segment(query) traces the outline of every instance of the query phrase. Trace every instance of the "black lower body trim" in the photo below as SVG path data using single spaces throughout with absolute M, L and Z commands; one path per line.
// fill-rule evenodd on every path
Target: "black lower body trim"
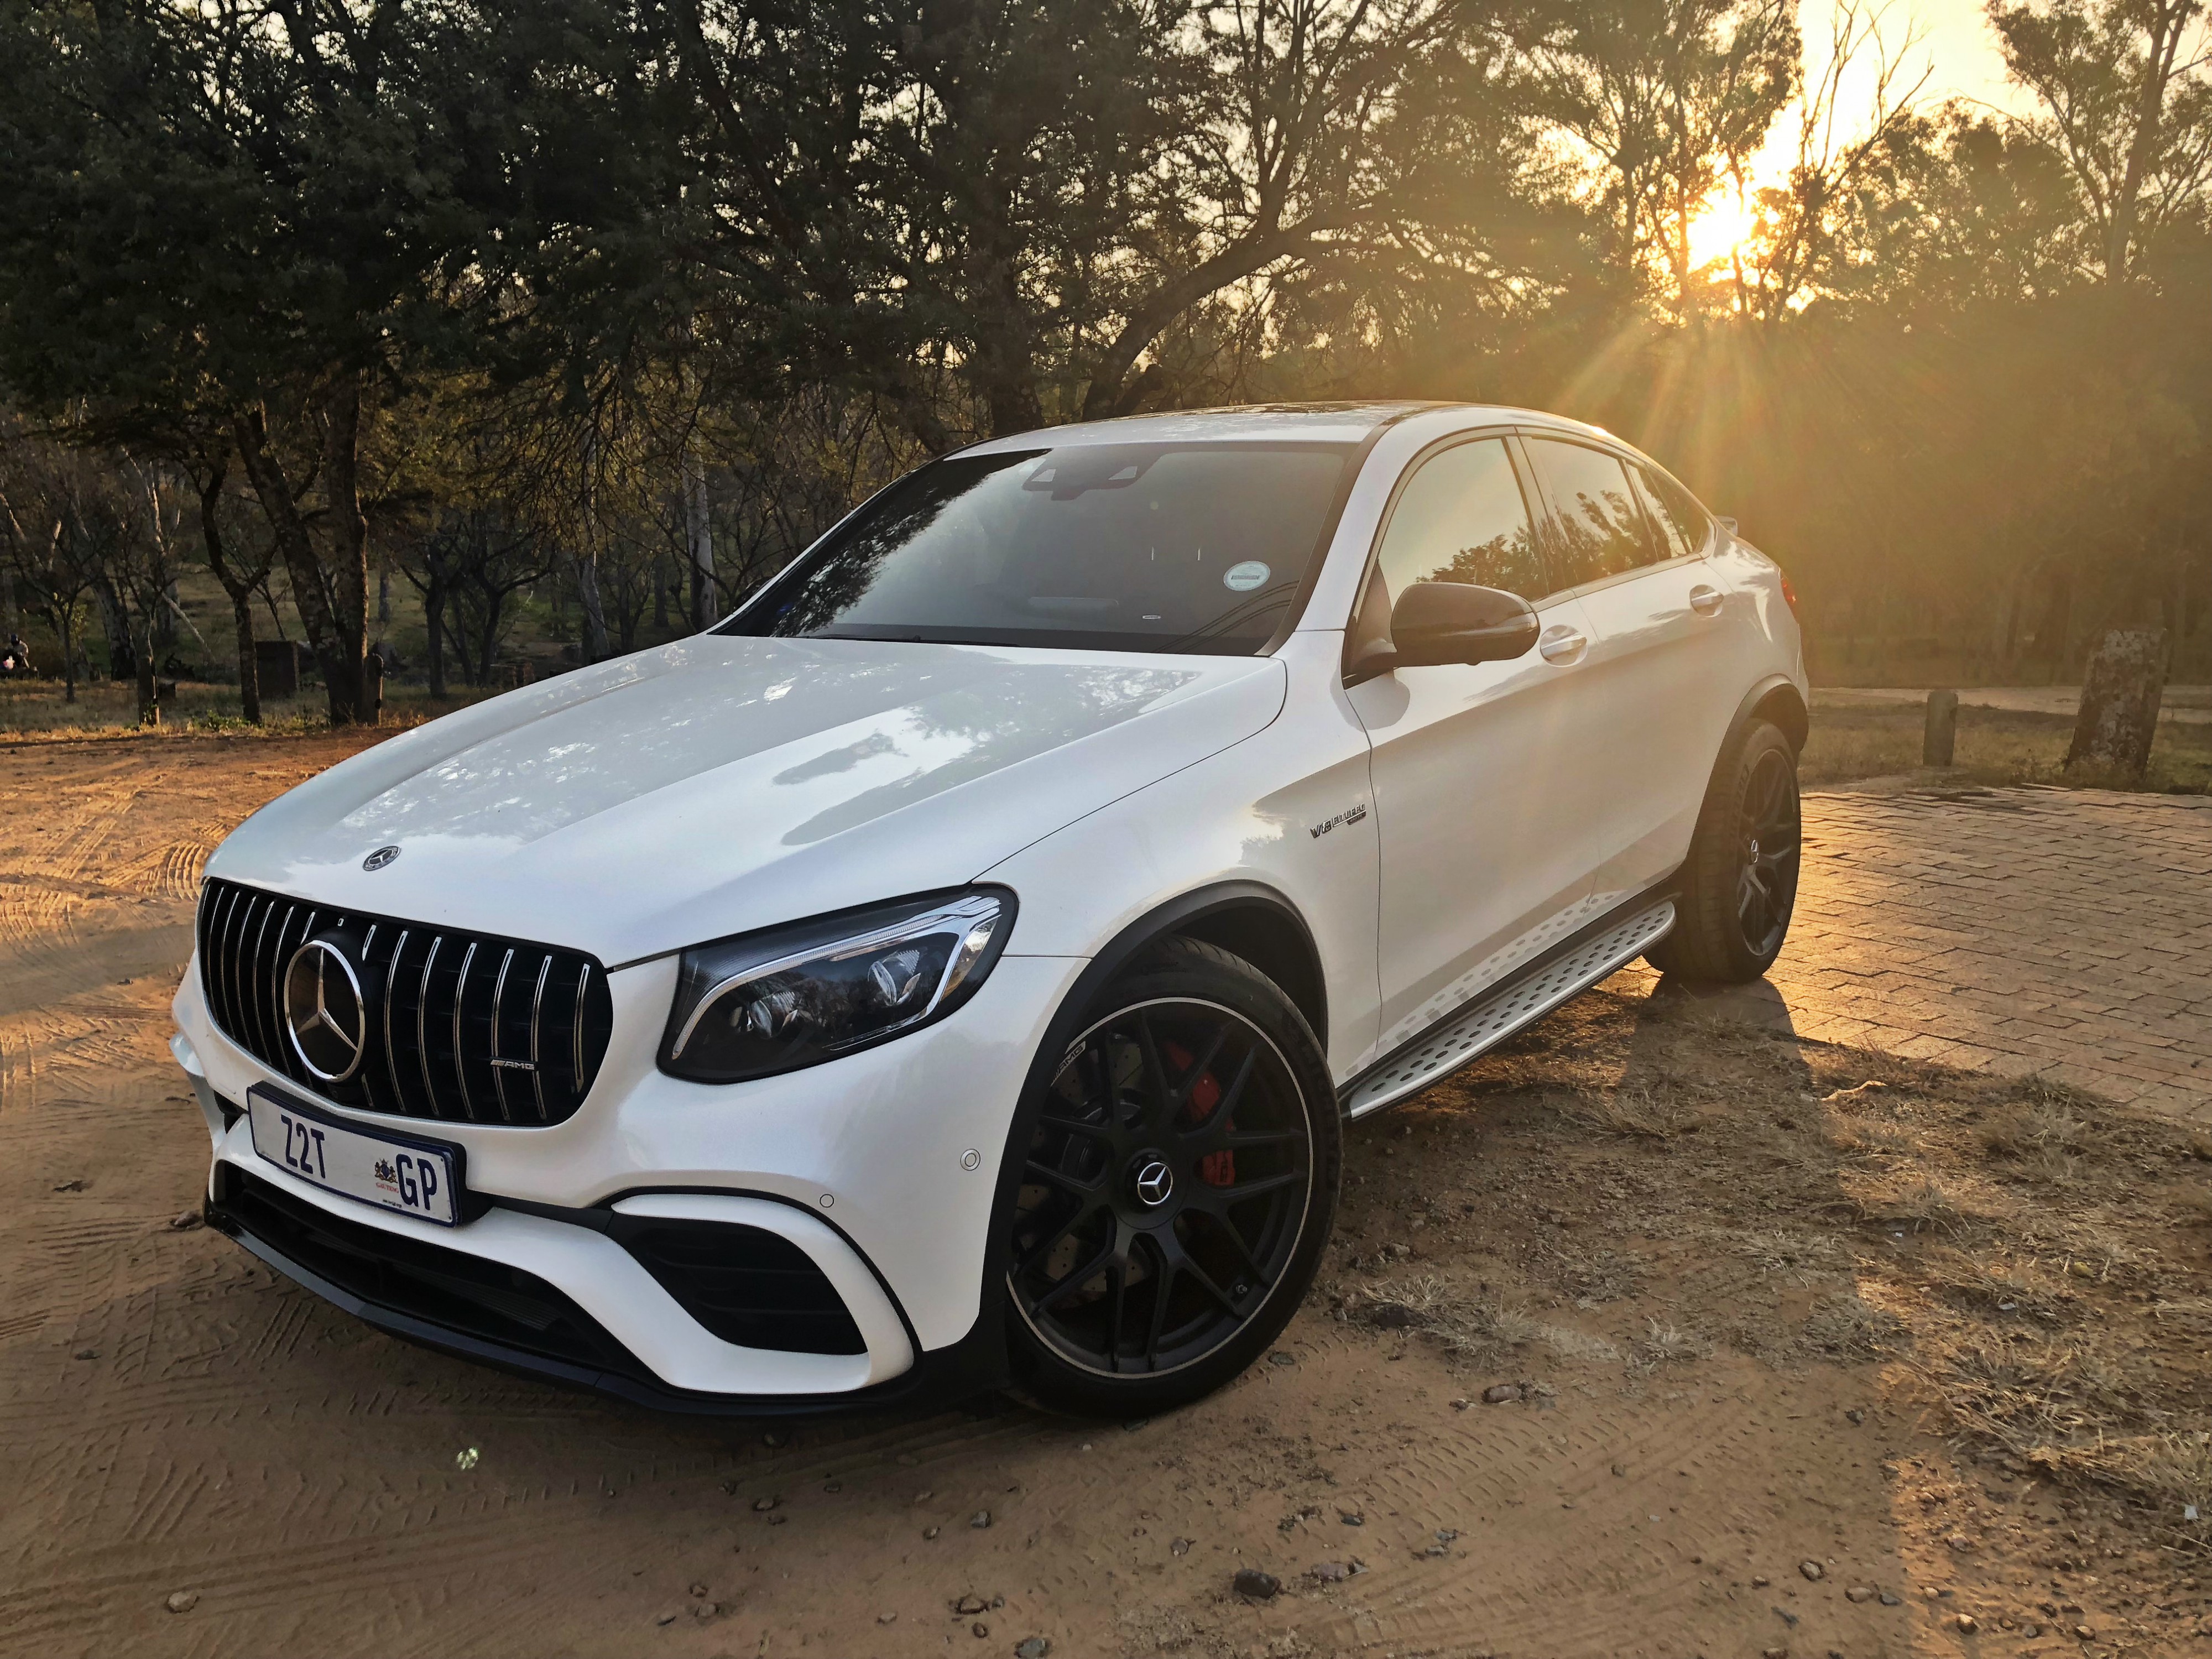
M 255 1177 L 219 1162 L 216 1187 L 204 1207 L 207 1225 L 230 1237 L 267 1266 L 357 1318 L 404 1340 L 499 1369 L 600 1394 L 668 1413 L 741 1418 L 822 1415 L 951 1402 L 1003 1387 L 1008 1381 L 1003 1333 L 994 1318 L 981 1318 L 965 1338 L 946 1348 L 917 1353 L 915 1364 L 902 1376 L 857 1390 L 829 1395 L 726 1395 L 680 1389 L 663 1382 L 611 1334 L 550 1285 L 502 1269 L 520 1282 L 504 1289 L 416 1261 L 391 1264 L 413 1281 L 404 1299 L 419 1302 L 421 1282 L 506 1316 L 520 1328 L 514 1340 L 488 1337 L 392 1303 L 400 1297 L 348 1286 L 332 1274 L 357 1279 L 342 1262 L 310 1265 L 297 1257 L 324 1250 L 280 1247 L 260 1233 L 291 1230 L 256 1224 L 255 1206 L 230 1188 L 246 1182 L 268 1188 Z M 398 1249 L 459 1256 L 434 1245 L 394 1238 Z M 270 1188 L 287 1205 L 299 1202 Z M 478 1322 L 471 1310 L 459 1316 Z

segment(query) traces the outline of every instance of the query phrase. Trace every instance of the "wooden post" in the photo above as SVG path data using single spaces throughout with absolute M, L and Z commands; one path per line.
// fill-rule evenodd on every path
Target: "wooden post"
M 2081 763 L 2112 768 L 2137 778 L 2146 770 L 2162 696 L 2166 668 L 2165 631 L 2154 629 L 2110 630 L 2102 637 L 2085 674 L 2075 729 L 2066 763 L 2069 771 Z
M 1922 765 L 1929 768 L 1948 768 L 1954 764 L 1958 696 L 1954 690 L 1938 690 L 1929 692 L 1926 702 Z

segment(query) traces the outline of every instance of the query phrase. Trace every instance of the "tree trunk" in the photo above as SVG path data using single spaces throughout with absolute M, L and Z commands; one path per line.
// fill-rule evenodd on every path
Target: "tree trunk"
M 336 623 L 324 585 L 324 576 L 310 533 L 299 513 L 281 459 L 268 447 L 265 416 L 258 408 L 239 417 L 234 424 L 240 454 L 290 579 L 293 597 L 313 650 L 324 668 L 333 724 L 349 723 L 359 684 L 358 655 L 350 688 L 337 670 L 343 653 L 336 640 Z
M 76 680 L 75 647 L 72 635 L 71 619 L 75 606 L 73 603 L 60 609 L 58 614 L 58 628 L 62 653 L 65 687 L 65 703 L 73 704 L 76 702 Z
M 242 714 L 247 723 L 258 725 L 262 721 L 256 643 L 249 591 L 232 596 L 240 669 Z
M 2154 737 L 2166 674 L 2166 635 L 2161 629 L 2111 630 L 2105 635 L 2086 672 L 2075 729 L 2065 764 L 2069 772 L 2080 763 L 2114 769 L 2128 776 L 2140 778 L 2145 771 Z
M 447 694 L 442 629 L 441 625 L 444 595 L 442 584 L 434 580 L 425 588 L 425 612 L 428 636 L 427 652 L 428 655 L 428 695 L 434 698 L 443 699 Z
M 150 611 L 146 617 L 143 646 L 137 653 L 136 673 L 138 708 L 138 724 L 142 726 L 159 726 L 160 719 L 155 665 L 154 615 Z
M 690 607 L 694 629 L 702 632 L 718 620 L 710 512 L 705 474 L 696 456 L 687 448 L 684 455 L 684 504 L 686 538 L 690 566 Z
M 582 659 L 587 664 L 602 660 L 609 655 L 607 631 L 602 597 L 599 583 L 596 553 L 589 556 L 572 555 L 569 561 L 583 617 Z
M 363 719 L 368 596 L 366 525 L 359 498 L 358 459 L 361 413 L 359 374 L 349 372 L 339 375 L 325 401 L 327 420 L 324 483 L 333 527 L 331 581 L 334 605 L 331 657 L 325 667 L 333 726 Z
M 238 653 L 242 714 L 248 724 L 261 723 L 257 651 L 251 608 L 254 580 L 240 578 L 230 567 L 222 540 L 219 516 L 220 503 L 228 469 L 227 453 L 213 464 L 205 477 L 198 483 L 203 541 L 211 570 L 232 601 Z

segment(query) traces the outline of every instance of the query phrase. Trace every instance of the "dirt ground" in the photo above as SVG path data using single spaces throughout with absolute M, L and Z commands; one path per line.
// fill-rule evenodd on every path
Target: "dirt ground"
M 1072 1422 L 1001 1399 L 926 1418 L 878 1417 L 777 1425 L 662 1418 L 416 1351 L 351 1322 L 189 1219 L 204 1180 L 204 1133 L 166 1053 L 166 1005 L 189 948 L 198 867 L 228 826 L 358 741 L 325 737 L 54 744 L 0 751 L 0 1652 L 29 1654 L 998 1655 L 1452 1656 L 2212 1654 L 2212 1149 L 2168 1122 L 2024 1083 L 1972 1078 L 1716 1023 L 1662 989 L 1602 988 L 1404 1110 L 1352 1132 L 1341 1231 L 1318 1286 L 1269 1360 L 1197 1407 L 1144 1423 Z M 1264 1601 L 1231 1593 L 1240 1567 L 1281 1581 Z

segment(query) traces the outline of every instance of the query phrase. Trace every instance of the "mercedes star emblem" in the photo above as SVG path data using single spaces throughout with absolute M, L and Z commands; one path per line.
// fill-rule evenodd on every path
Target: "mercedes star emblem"
M 1173 1176 L 1170 1166 L 1163 1161 L 1155 1159 L 1144 1165 L 1136 1176 L 1135 1188 L 1139 1200 L 1149 1207 L 1157 1207 L 1166 1202 L 1173 1189 Z
M 366 1042 L 367 1004 L 353 966 L 337 945 L 324 939 L 311 939 L 299 947 L 289 959 L 283 981 L 284 1011 L 290 1042 L 300 1060 L 316 1079 L 326 1084 L 342 1083 L 353 1076 L 362 1062 Z
M 397 845 L 388 845 L 375 849 L 364 858 L 362 867 L 364 871 L 373 872 L 385 868 L 396 860 L 401 850 Z

